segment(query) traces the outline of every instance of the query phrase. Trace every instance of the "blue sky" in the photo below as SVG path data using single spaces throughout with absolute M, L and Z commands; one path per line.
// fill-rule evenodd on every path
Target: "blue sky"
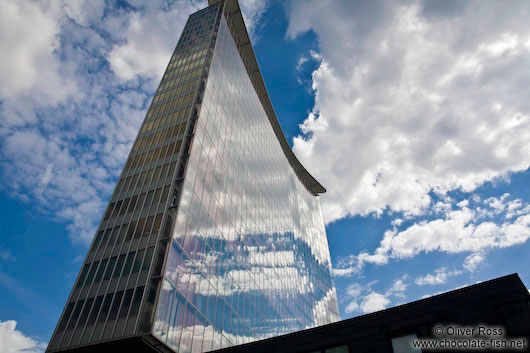
M 240 0 L 259 63 L 284 133 L 302 163 L 329 191 L 320 198 L 326 224 L 342 318 L 355 316 L 518 271 L 525 285 L 530 285 L 530 167 L 530 42 L 529 5 L 523 2 L 465 1 L 346 1 L 294 0 L 288 1 Z M 2 352 L 42 352 L 50 337 L 148 105 L 188 15 L 205 6 L 205 1 L 60 1 L 0 0 L 0 208 L 0 339 Z

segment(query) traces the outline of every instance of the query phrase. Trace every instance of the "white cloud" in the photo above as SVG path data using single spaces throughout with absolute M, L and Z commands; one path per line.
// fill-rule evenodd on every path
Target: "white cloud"
M 58 36 L 60 29 L 60 23 L 54 18 L 52 14 L 42 9 L 38 3 L 30 1 L 22 1 L 0 0 L 0 47 L 7 49 L 0 52 L 0 82 L 0 100 L 5 100 L 22 95 L 41 106 L 45 106 L 63 101 L 75 91 L 75 85 L 64 74 L 65 69 L 61 68 L 60 61 L 53 52 L 60 46 Z M 24 123 L 24 118 L 37 119 L 34 115 L 29 112 L 25 106 L 19 106 L 14 108 L 18 114 L 11 116 L 6 116 L 2 126 L 9 125 L 20 125 Z M 8 104 L 2 101 L 2 105 Z
M 334 278 L 335 277 L 349 277 L 356 273 L 355 268 L 351 267 L 346 267 L 348 268 L 333 268 L 332 270 Z
M 43 353 L 46 347 L 46 344 L 33 339 L 25 335 L 20 331 L 16 330 L 17 321 L 12 320 L 8 320 L 6 321 L 0 321 L 0 351 L 4 353 Z
M 329 222 L 351 215 L 399 211 L 409 215 L 423 215 L 431 205 L 430 191 L 440 194 L 456 189 L 470 191 L 489 180 L 527 169 L 530 165 L 530 118 L 528 75 L 530 25 L 527 20 L 530 13 L 530 5 L 520 2 L 507 3 L 472 1 L 453 7 L 444 2 L 434 7 L 431 2 L 407 1 L 392 4 L 382 1 L 359 2 L 345 1 L 330 2 L 294 0 L 290 2 L 288 35 L 292 38 L 311 29 L 318 36 L 322 61 L 312 78 L 316 96 L 313 111 L 301 127 L 308 134 L 294 138 L 294 151 L 303 163 L 328 190 L 321 198 L 325 220 Z
M 475 252 L 477 253 L 473 253 L 466 257 L 466 258 L 463 265 L 465 269 L 471 272 L 475 271 L 480 264 L 484 261 L 485 257 L 485 253 L 483 252 Z
M 386 291 L 385 296 L 393 296 L 401 298 L 405 297 L 404 293 L 406 290 L 408 286 L 404 281 L 409 277 L 405 274 L 400 278 L 394 280 L 392 287 L 388 290 Z
M 86 26 L 97 24 L 99 20 L 103 17 L 104 11 L 104 0 L 79 0 L 75 1 L 63 0 L 57 3 L 62 6 L 68 17 L 81 25 Z
M 391 297 L 400 298 L 405 298 L 404 294 L 408 286 L 405 282 L 407 275 L 403 275 L 403 276 L 394 280 L 392 286 L 382 294 L 372 289 L 372 285 L 376 285 L 377 281 L 373 281 L 365 285 L 360 284 L 355 282 L 349 285 L 346 289 L 343 298 L 348 302 L 345 307 L 345 312 L 350 314 L 356 311 L 367 313 L 385 309 L 391 302 Z
M 467 252 L 473 254 L 465 260 L 464 267 L 471 272 L 484 260 L 486 250 L 494 248 L 504 248 L 525 243 L 530 237 L 530 213 L 522 213 L 515 217 L 508 217 L 507 206 L 514 200 L 509 200 L 505 197 L 500 205 L 487 200 L 483 204 L 475 205 L 473 209 L 466 206 L 461 201 L 459 208 L 455 210 L 451 207 L 447 207 L 447 212 L 440 218 L 429 220 L 416 219 L 412 225 L 400 231 L 395 227 L 386 231 L 378 247 L 373 252 L 363 251 L 355 255 L 351 255 L 340 260 L 334 270 L 335 276 L 349 276 L 359 273 L 366 263 L 381 265 L 386 264 L 391 259 L 401 259 L 410 258 L 422 253 L 427 253 L 437 251 L 451 254 Z M 422 279 L 417 279 L 417 284 L 429 284 L 444 283 L 448 274 L 443 270 L 436 275 L 428 275 Z M 521 204 L 518 209 L 526 209 L 527 204 Z M 491 219 L 483 217 L 496 217 L 497 223 Z M 481 208 L 485 204 L 489 204 L 491 208 Z M 498 208 L 505 212 L 497 212 Z
M 505 193 L 500 197 L 491 197 L 485 200 L 484 199 L 484 203 L 488 205 L 492 210 L 491 209 L 492 214 L 498 214 L 502 213 L 505 209 L 507 205 L 506 206 L 505 200 L 510 196 L 509 193 Z
M 368 313 L 385 309 L 390 303 L 390 300 L 382 294 L 376 292 L 372 292 L 365 296 L 360 304 L 360 308 L 364 313 Z
M 415 278 L 415 283 L 420 286 L 429 285 L 436 285 L 445 284 L 448 278 L 454 276 L 458 275 L 462 273 L 462 271 L 447 271 L 447 267 L 443 267 L 436 270 L 434 274 L 428 274 L 422 277 Z
M 298 60 L 296 66 L 296 70 L 300 72 L 304 64 L 305 63 L 309 60 L 308 58 L 302 55 L 303 56 L 300 56 Z

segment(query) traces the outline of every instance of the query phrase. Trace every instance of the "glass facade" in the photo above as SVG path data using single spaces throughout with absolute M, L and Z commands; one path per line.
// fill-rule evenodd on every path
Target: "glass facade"
M 329 251 L 318 197 L 307 188 L 287 158 L 254 87 L 224 15 L 224 1 L 190 16 L 149 109 L 47 350 L 58 351 L 126 337 L 152 335 L 176 352 L 203 352 L 287 333 L 339 320 L 336 295 L 331 279 Z
M 298 179 L 285 157 L 249 78 L 224 17 L 221 23 L 188 162 L 164 275 L 164 281 L 157 309 L 154 334 L 169 346 L 180 352 L 201 352 L 287 333 L 338 320 L 337 306 L 330 275 L 329 252 L 318 198 L 312 195 Z

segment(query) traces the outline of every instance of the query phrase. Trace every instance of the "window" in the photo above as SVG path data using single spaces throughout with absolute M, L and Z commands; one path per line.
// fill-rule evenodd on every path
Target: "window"
M 138 288 L 137 287 L 135 294 L 134 299 L 132 303 L 130 314 L 132 316 L 137 314 L 139 309 L 141 299 L 143 292 L 144 288 L 143 286 Z
M 133 261 L 135 256 L 135 252 L 132 252 L 128 253 L 127 259 L 125 263 L 123 272 L 122 276 L 127 276 L 130 274 L 132 267 Z
M 348 346 L 346 345 L 343 345 L 335 347 L 325 349 L 324 353 L 348 353 L 349 351 Z
M 93 251 L 97 250 L 98 246 L 101 241 L 102 240 L 104 231 L 99 231 L 97 235 L 93 245 L 92 250 Z
M 111 258 L 108 266 L 104 276 L 103 279 L 103 280 L 107 280 L 111 278 L 112 272 L 114 268 L 117 258 L 116 256 L 115 256 Z
M 153 197 L 154 191 L 149 191 L 151 192 L 148 192 L 145 202 L 145 206 L 143 207 L 148 208 L 149 208 L 151 204 Z
M 125 291 L 120 291 L 116 293 L 111 309 L 109 313 L 109 320 L 113 320 L 116 319 L 121 302 L 124 292 Z
M 132 271 L 131 273 L 136 273 L 140 271 L 142 261 L 145 250 L 143 249 L 142 249 L 137 252 L 137 253 L 134 260 Z
M 127 235 L 126 240 L 131 240 L 133 237 L 136 226 L 136 221 L 132 221 L 129 226 Z
M 81 301 L 78 301 L 75 308 L 67 328 L 70 329 L 74 328 L 81 311 L 81 309 L 84 303 L 84 300 L 79 300 Z
M 123 205 L 119 213 L 120 215 L 124 215 L 126 212 L 128 207 L 129 201 L 130 203 L 130 198 L 126 198 L 123 203 Z
M 103 295 L 96 297 L 95 303 L 89 318 L 88 321 L 88 325 L 93 324 L 96 322 L 97 315 L 98 315 L 101 304 L 103 300 Z
M 117 202 L 113 212 L 112 217 L 116 217 L 118 215 L 118 211 L 119 211 L 122 204 L 122 201 L 121 200 Z
M 143 229 L 145 221 L 145 218 L 143 218 L 138 221 L 138 225 L 135 230 L 134 235 L 135 238 L 139 238 L 142 234 Z
M 147 250 L 144 262 L 142 267 L 142 271 L 146 271 L 149 269 L 152 256 L 153 255 L 154 247 L 151 247 L 147 249 Z
M 119 256 L 115 271 L 114 270 L 113 278 L 119 277 L 120 276 L 124 261 L 125 261 L 125 258 L 126 254 L 123 254 Z
M 72 302 L 70 302 L 67 306 L 62 319 L 59 325 L 58 331 L 63 331 L 65 328 L 68 320 L 73 309 L 74 303 Z
M 88 318 L 88 316 L 94 300 L 94 298 L 90 298 L 86 300 L 86 303 L 81 314 L 78 325 L 79 327 L 83 327 L 85 324 Z
M 89 286 L 92 282 L 94 277 L 98 266 L 99 265 L 99 261 L 97 261 L 93 263 L 87 278 L 86 284 L 84 285 Z
M 134 196 L 133 196 L 130 202 L 127 213 L 128 213 L 132 212 L 136 204 L 136 203 L 138 196 L 136 195 Z
M 411 333 L 409 334 L 400 336 L 392 338 L 391 340 L 393 351 L 395 353 L 406 353 L 421 352 L 421 349 L 413 347 L 412 345 L 412 341 L 418 339 L 417 335 L 415 333 Z
M 115 204 L 116 203 L 111 203 L 108 208 L 106 213 L 104 217 L 104 221 L 105 220 L 109 219 L 112 213 L 113 208 Z
M 150 232 L 152 225 L 154 217 L 152 216 L 151 216 L 147 218 L 145 228 L 143 232 L 143 236 L 148 236 Z
M 128 224 L 125 224 L 121 226 L 118 238 L 117 243 L 121 243 L 126 237 L 126 235 Z
M 155 233 L 159 232 L 162 219 L 163 214 L 158 214 L 156 217 L 153 230 L 153 233 Z
M 85 279 L 87 275 L 88 271 L 90 265 L 89 264 L 85 264 L 82 271 L 78 281 L 76 287 L 80 287 L 82 286 Z
M 105 260 L 102 260 L 101 264 L 95 278 L 94 283 L 96 283 L 100 281 L 102 277 L 105 270 L 108 259 L 103 259 Z M 88 316 L 88 313 L 87 314 Z
M 123 302 L 118 318 L 125 318 L 127 315 L 128 310 L 131 303 L 132 296 L 133 294 L 134 288 L 130 288 L 125 292 L 125 296 L 124 297 Z
M 113 293 L 110 293 L 105 296 L 105 297 L 101 311 L 101 312 L 98 318 L 97 322 L 104 322 L 106 319 L 107 315 L 109 311 L 110 306 L 112 299 Z

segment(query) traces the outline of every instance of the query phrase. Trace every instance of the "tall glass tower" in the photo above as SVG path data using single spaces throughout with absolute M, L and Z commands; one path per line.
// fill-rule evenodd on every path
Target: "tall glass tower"
M 283 334 L 339 320 L 336 293 L 331 280 L 330 256 L 318 196 L 326 190 L 306 171 L 293 154 L 280 128 L 258 67 L 237 0 L 209 0 L 209 7 L 191 15 L 188 20 L 140 130 L 49 345 L 47 352 L 91 352 L 95 351 L 144 352 L 203 352 Z

